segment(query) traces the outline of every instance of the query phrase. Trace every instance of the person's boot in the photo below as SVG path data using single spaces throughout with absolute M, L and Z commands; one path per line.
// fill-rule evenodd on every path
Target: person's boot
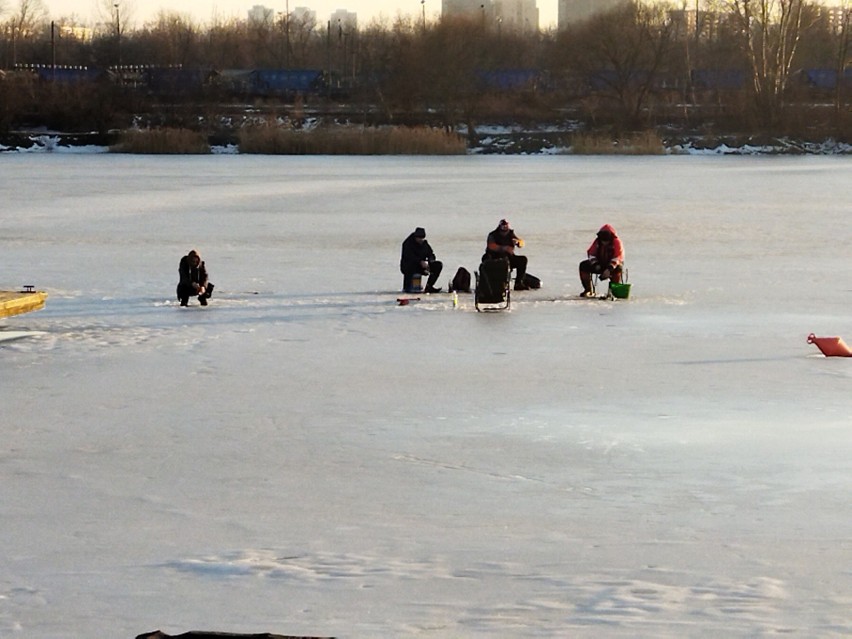
M 436 273 L 430 272 L 423 292 L 429 294 L 439 293 L 443 287 L 434 287 L 437 282 L 440 272 Z
M 181 297 L 180 300 L 180 306 L 183 307 L 189 306 L 188 305 L 188 297 Z
M 207 306 L 208 304 L 206 295 L 202 295 L 197 297 L 201 306 Z
M 594 293 L 592 289 L 591 275 L 587 273 L 581 271 L 580 276 L 581 282 L 583 286 L 583 291 L 580 295 L 580 297 L 589 298 L 594 296 Z

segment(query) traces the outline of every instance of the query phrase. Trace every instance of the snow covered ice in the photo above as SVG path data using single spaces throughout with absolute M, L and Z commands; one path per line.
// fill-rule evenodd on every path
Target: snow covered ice
M 852 359 L 822 357 L 807 334 L 852 336 L 850 159 L 841 157 L 519 157 L 377 158 L 0 154 L 0 289 L 32 284 L 50 293 L 45 310 L 4 320 L 2 329 L 44 331 L 28 339 L 0 343 L 0 545 L 0 636 L 36 638 L 129 637 L 159 628 L 173 634 L 193 629 L 350 637 L 668 637 L 844 636 L 852 633 L 852 435 Z M 513 294 L 510 312 L 476 314 L 471 296 L 431 296 L 409 306 L 397 306 L 399 245 L 416 226 L 423 226 L 444 267 L 443 287 L 461 264 L 474 272 L 488 233 L 504 215 L 525 240 L 530 272 L 542 278 L 543 289 Z M 629 301 L 578 301 L 577 264 L 602 223 L 613 223 L 625 242 L 632 291 Z M 178 261 L 191 247 L 199 250 L 217 287 L 209 307 L 179 308 L 174 294 Z

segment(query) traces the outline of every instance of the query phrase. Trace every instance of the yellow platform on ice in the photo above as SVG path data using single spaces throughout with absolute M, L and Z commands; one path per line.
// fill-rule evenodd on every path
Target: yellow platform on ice
M 0 318 L 21 314 L 38 310 L 44 308 L 47 293 L 42 291 L 28 290 L 23 291 L 0 291 Z

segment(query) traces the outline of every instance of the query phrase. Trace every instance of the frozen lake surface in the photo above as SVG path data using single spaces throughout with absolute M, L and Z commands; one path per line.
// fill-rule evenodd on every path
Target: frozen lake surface
M 45 310 L 4 320 L 3 331 L 43 331 L 30 338 L 0 343 L 0 545 L 0 637 L 44 638 L 129 637 L 158 628 L 173 634 L 193 629 L 355 637 L 827 637 L 852 635 L 852 401 L 852 358 L 825 358 L 806 341 L 807 334 L 851 336 L 852 161 L 842 157 L 607 157 L 306 158 L 239 156 L 161 157 L 0 154 L 0 289 L 32 284 L 50 293 Z M 432 296 L 406 307 L 397 306 L 399 243 L 420 225 L 445 265 L 442 287 L 460 264 L 474 271 L 488 233 L 504 215 L 525 240 L 530 271 L 545 281 L 542 290 L 515 294 L 510 312 L 477 314 L 471 297 Z M 602 223 L 612 223 L 625 241 L 632 292 L 629 301 L 578 301 L 577 264 Z M 174 297 L 178 261 L 191 247 L 200 250 L 217 288 L 209 307 L 180 309 Z

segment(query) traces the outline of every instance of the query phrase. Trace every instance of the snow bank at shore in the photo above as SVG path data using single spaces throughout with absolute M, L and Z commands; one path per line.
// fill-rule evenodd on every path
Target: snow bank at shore
M 479 138 L 478 145 L 470 150 L 470 154 L 547 155 L 572 154 L 571 146 L 563 146 L 560 137 L 565 132 L 553 127 L 544 127 L 531 132 L 521 128 L 500 126 L 485 126 L 478 129 Z M 691 140 L 671 145 L 665 149 L 666 154 L 694 155 L 852 155 L 852 144 L 829 139 L 821 141 L 804 141 L 778 137 L 772 144 L 748 144 L 735 145 L 723 142 L 710 146 L 705 146 L 697 140 Z M 0 143 L 0 152 L 31 153 L 63 153 L 80 154 L 109 152 L 109 146 L 69 143 L 60 133 L 29 135 L 30 146 L 8 146 Z M 211 146 L 211 155 L 239 154 L 239 148 L 232 144 Z M 466 129 L 462 129 L 459 134 L 466 134 Z

